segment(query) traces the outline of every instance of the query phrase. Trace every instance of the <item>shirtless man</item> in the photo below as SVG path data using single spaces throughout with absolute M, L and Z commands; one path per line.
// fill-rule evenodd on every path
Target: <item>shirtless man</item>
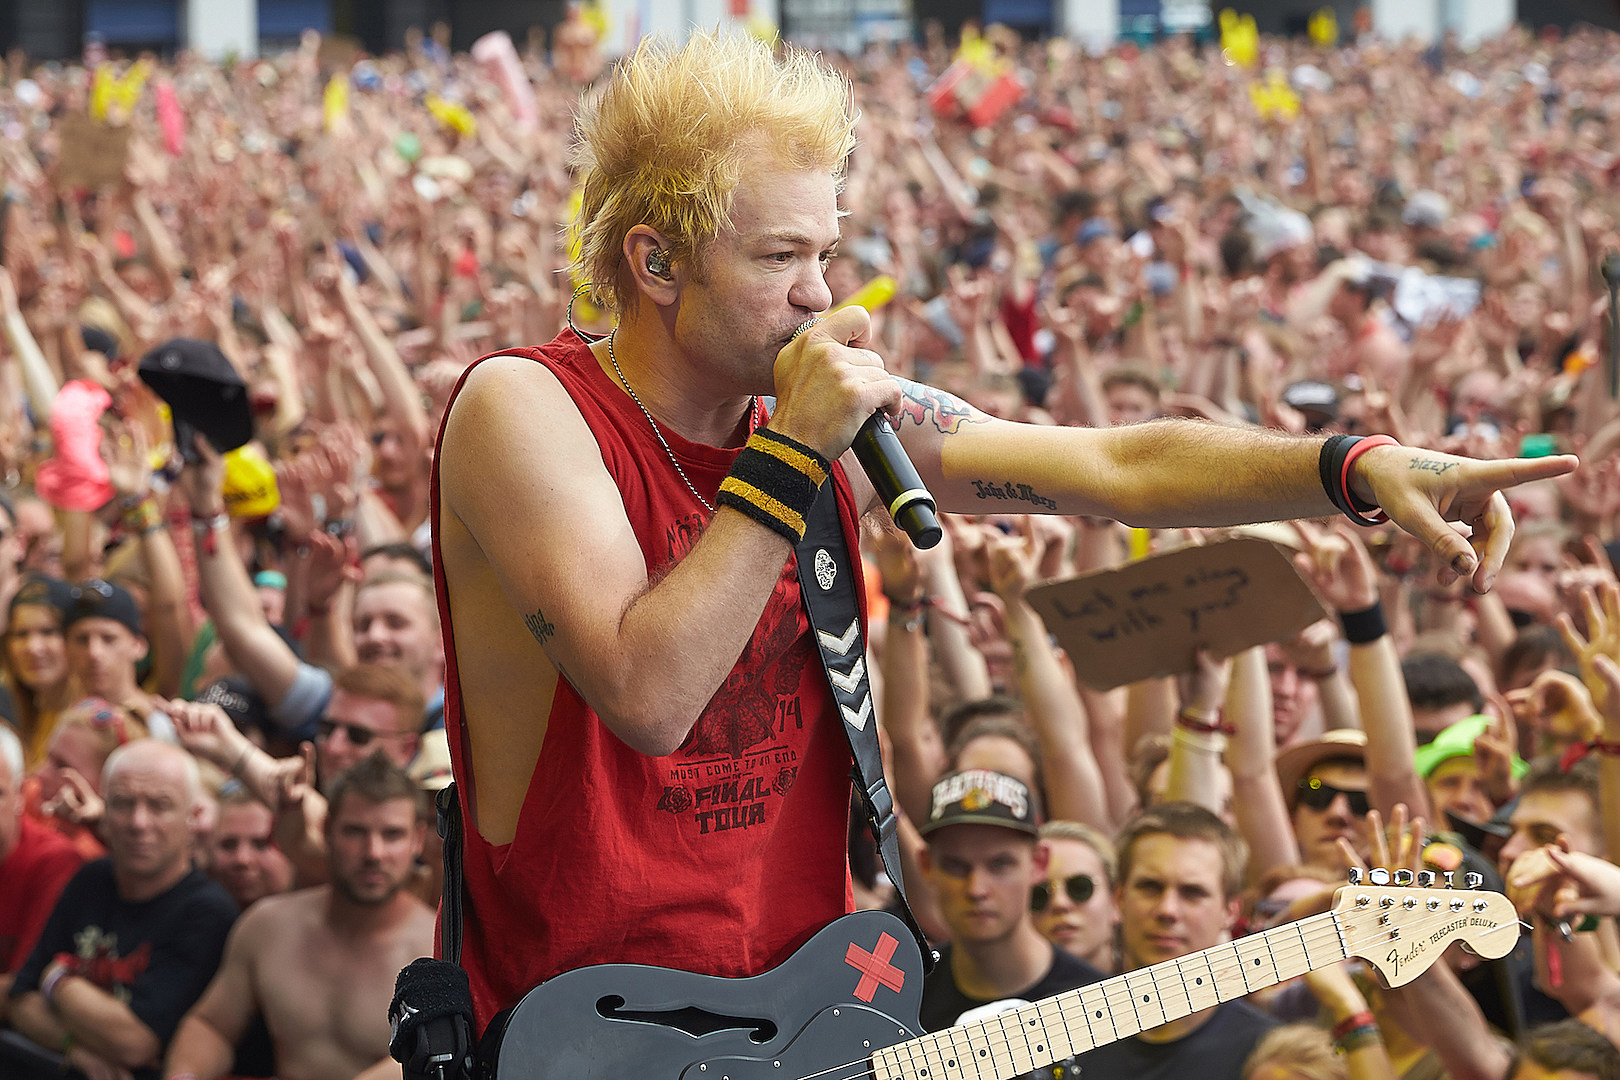
M 398 970 L 433 949 L 434 912 L 405 889 L 426 833 L 418 814 L 419 788 L 402 770 L 376 753 L 344 773 L 333 785 L 327 831 L 330 884 L 262 900 L 242 916 L 227 942 L 224 963 L 200 1000 L 182 1021 L 167 1058 L 167 1075 L 190 1074 L 198 1080 L 214 1080 L 231 1070 L 234 1049 L 256 1013 L 263 1012 L 274 1046 L 277 1075 L 285 1080 L 379 1080 L 401 1076 L 401 1067 L 388 1056 L 389 1028 L 386 1016 Z
M 465 951 L 479 1024 L 540 981 L 577 965 L 614 961 L 657 963 L 733 977 L 766 971 L 847 906 L 848 749 L 801 610 L 791 538 L 818 492 L 836 500 L 847 543 L 877 494 L 847 452 L 864 421 L 884 410 L 941 510 L 968 513 L 1029 512 L 1033 495 L 1050 512 L 1115 517 L 1140 526 L 1205 525 L 1318 516 L 1350 503 L 1344 484 L 1435 549 L 1446 582 L 1467 575 L 1483 591 L 1498 574 L 1513 525 L 1499 488 L 1572 470 L 1573 458 L 1483 462 L 1369 442 L 1340 468 L 1323 468 L 1324 439 L 1208 424 L 1161 420 L 1109 429 L 1044 427 L 995 420 L 942 391 L 890 377 L 873 351 L 868 312 L 852 306 L 810 323 L 833 302 L 824 274 L 840 238 L 840 180 L 855 139 L 847 84 L 816 58 L 788 49 L 780 61 L 761 43 L 696 33 L 679 49 L 649 39 L 586 101 L 577 148 L 583 191 L 578 272 L 619 322 L 610 337 L 590 343 L 568 330 L 549 345 L 478 362 L 451 398 L 436 460 L 433 533 L 447 652 L 446 722 L 465 827 Z M 597 889 L 592 905 L 564 904 L 583 880 Z M 1474 546 L 1442 519 L 1470 523 Z

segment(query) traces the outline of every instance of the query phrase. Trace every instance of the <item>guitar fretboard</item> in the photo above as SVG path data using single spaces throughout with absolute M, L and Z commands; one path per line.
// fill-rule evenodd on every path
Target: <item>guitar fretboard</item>
M 956 1026 L 883 1049 L 872 1056 L 873 1080 L 1003 1080 L 1164 1024 L 1345 959 L 1349 954 L 1335 913 L 1329 912 L 1186 956 L 1143 968 L 971 1024 Z

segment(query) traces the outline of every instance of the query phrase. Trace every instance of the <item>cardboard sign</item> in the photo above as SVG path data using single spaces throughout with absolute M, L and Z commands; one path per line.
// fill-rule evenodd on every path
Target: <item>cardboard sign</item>
M 1257 645 L 1288 639 L 1327 614 L 1283 550 L 1268 540 L 1239 538 L 1199 547 L 1190 547 L 1118 567 L 1034 588 L 1027 597 L 1068 654 L 1080 679 L 1099 691 L 1152 677 L 1195 671 L 1195 650 L 1202 646 L 1218 657 L 1227 657 Z
M 62 186 L 94 189 L 119 183 L 124 175 L 131 131 L 128 127 L 103 125 L 84 115 L 66 115 L 59 120 L 60 156 L 57 173 L 57 183 Z

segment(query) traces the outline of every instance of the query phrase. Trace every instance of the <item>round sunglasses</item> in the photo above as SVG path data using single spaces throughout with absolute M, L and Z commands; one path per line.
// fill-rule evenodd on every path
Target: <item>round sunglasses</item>
M 1061 883 L 1068 898 L 1077 905 L 1086 903 L 1094 895 L 1095 883 L 1091 876 L 1083 873 L 1066 877 Z M 1053 883 L 1044 881 L 1034 885 L 1031 892 L 1031 910 L 1035 912 L 1045 911 L 1054 898 Z

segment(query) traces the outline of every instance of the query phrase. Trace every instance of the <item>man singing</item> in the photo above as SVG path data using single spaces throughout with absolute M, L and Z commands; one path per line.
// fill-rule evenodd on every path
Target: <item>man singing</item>
M 847 450 L 874 411 L 886 412 L 941 509 L 965 513 L 1030 512 L 1032 492 L 1050 512 L 1114 517 L 1138 526 L 1209 526 L 1380 509 L 1437 551 L 1446 576 L 1489 588 L 1513 530 L 1501 487 L 1570 471 L 1573 458 L 1479 462 L 1372 440 L 1353 444 L 1164 420 L 1105 430 L 1031 426 L 991 419 L 946 393 L 888 376 L 870 344 L 867 312 L 849 307 L 803 327 L 832 303 L 824 272 L 839 243 L 839 188 L 855 131 L 848 84 L 815 57 L 789 48 L 779 61 L 758 41 L 697 35 L 682 48 L 644 43 L 583 106 L 577 163 L 584 185 L 579 266 L 595 301 L 618 314 L 616 331 L 591 343 L 569 329 L 544 346 L 486 358 L 467 373 L 449 405 L 435 461 L 432 535 L 447 651 L 446 720 L 466 830 L 465 953 L 480 1025 L 536 983 L 579 965 L 630 960 L 735 977 L 763 972 L 850 905 L 846 851 L 850 756 L 801 606 L 793 547 L 814 496 L 832 491 L 851 551 L 858 519 L 878 502 Z M 1471 541 L 1445 521 L 1472 525 Z

